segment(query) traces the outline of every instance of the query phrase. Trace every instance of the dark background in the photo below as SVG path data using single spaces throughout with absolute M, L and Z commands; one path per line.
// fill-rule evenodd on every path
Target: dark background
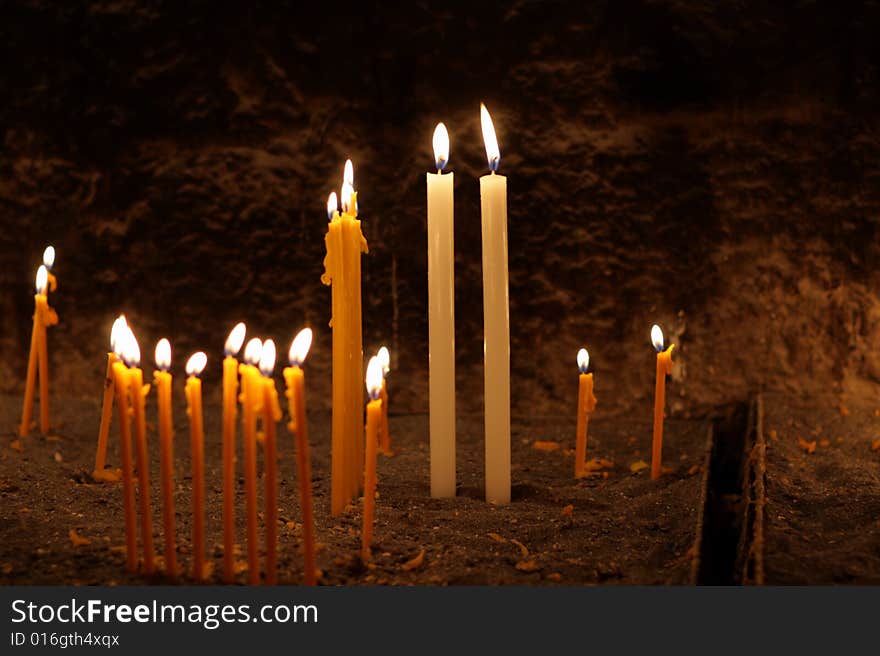
M 5 0 L 0 11 L 0 389 L 20 394 L 26 365 L 34 273 L 46 244 L 56 245 L 60 324 L 49 333 L 55 393 L 98 398 L 111 322 L 123 310 L 136 328 L 148 373 L 156 339 L 171 338 L 180 379 L 186 354 L 198 348 L 209 352 L 208 381 L 217 380 L 223 340 L 235 321 L 246 320 L 252 334 L 275 337 L 282 353 L 303 324 L 317 330 L 310 367 L 310 405 L 320 408 L 329 396 L 330 290 L 321 285 L 326 195 L 339 186 L 344 158 L 352 157 L 369 255 L 363 257 L 365 351 L 387 343 L 393 352 L 393 410 L 427 410 L 425 174 L 432 166 L 431 133 L 439 119 L 449 126 L 456 183 L 456 299 L 459 408 L 478 413 L 482 403 L 482 296 L 478 177 L 487 170 L 479 125 L 479 102 L 486 102 L 495 120 L 508 181 L 513 414 L 572 412 L 576 396 L 575 351 L 585 344 L 592 354 L 600 410 L 648 410 L 655 368 L 649 326 L 657 321 L 677 344 L 671 412 L 694 415 L 760 388 L 805 395 L 872 395 L 880 378 L 877 226 L 880 219 L 880 8 L 877 3 L 607 2 L 517 2 L 503 7 L 446 0 L 387 6 L 253 2 L 198 2 Z

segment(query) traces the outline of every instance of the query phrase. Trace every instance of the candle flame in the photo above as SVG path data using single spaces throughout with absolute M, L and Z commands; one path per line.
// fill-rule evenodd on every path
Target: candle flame
M 224 352 L 226 356 L 236 356 L 240 351 L 246 335 L 246 326 L 244 322 L 239 322 L 230 332 L 226 340 L 224 348 Z
M 308 354 L 312 342 L 313 334 L 311 328 L 304 328 L 298 333 L 292 341 L 289 351 L 289 361 L 291 366 L 296 367 L 301 367 Z
M 122 329 L 127 328 L 127 322 L 124 314 L 121 314 L 114 322 L 111 330 L 110 339 L 111 351 L 119 355 L 120 351 L 118 349 L 119 341 L 122 334 Z
M 383 378 L 382 367 L 380 362 L 377 356 L 372 356 L 368 364 L 365 378 L 367 390 L 372 401 L 379 398 L 381 391 Z
M 662 330 L 659 325 L 652 325 L 651 333 L 651 337 L 652 343 L 654 347 L 657 352 L 662 352 L 664 349 L 664 336 Z
M 188 377 L 196 376 L 197 377 L 201 375 L 207 363 L 207 355 L 203 352 L 199 351 L 191 355 L 186 364 L 186 373 Z
M 493 123 L 490 115 L 485 105 L 481 103 L 481 123 L 483 138 L 487 155 L 489 169 L 493 172 L 497 172 L 500 161 L 500 151 Z
M 276 348 L 273 340 L 268 338 L 262 345 L 261 354 L 259 364 L 259 368 L 264 377 L 271 377 L 275 366 L 276 354 Z
M 40 265 L 37 271 L 35 283 L 36 291 L 39 294 L 44 294 L 46 293 L 48 278 L 48 271 L 45 265 Z
M 448 163 L 449 157 L 450 144 L 448 131 L 444 123 L 440 122 L 435 128 L 433 135 L 433 147 L 436 167 L 439 172 L 443 170 Z
M 54 246 L 49 245 L 44 251 L 43 256 L 43 263 L 49 271 L 53 268 L 56 254 Z
M 353 187 L 354 180 L 353 169 L 353 164 L 351 159 L 347 159 L 344 166 L 343 179 L 343 184 L 347 183 Z
M 587 349 L 581 348 L 577 354 L 577 362 L 580 374 L 584 374 L 588 372 L 590 358 Z
M 331 220 L 336 212 L 338 212 L 339 206 L 336 192 L 331 192 L 328 198 L 327 205 L 327 214 L 328 220 Z
M 123 329 L 120 336 L 120 356 L 124 362 L 129 367 L 138 367 L 140 363 L 140 349 L 136 338 L 130 326 L 126 325 Z
M 170 368 L 172 354 L 170 341 L 166 338 L 160 339 L 155 348 L 155 361 L 158 368 L 162 371 L 166 371 Z
M 387 375 L 390 371 L 390 353 L 386 346 L 382 346 L 378 351 L 376 357 L 377 357 L 382 368 L 383 373 L 383 377 Z
M 260 339 L 255 337 L 248 341 L 245 347 L 244 358 L 245 362 L 250 365 L 257 366 L 261 358 L 262 342 Z
M 351 201 L 354 191 L 353 186 L 347 182 L 343 182 L 340 194 L 341 194 L 342 206 L 344 213 L 350 213 L 352 204 Z

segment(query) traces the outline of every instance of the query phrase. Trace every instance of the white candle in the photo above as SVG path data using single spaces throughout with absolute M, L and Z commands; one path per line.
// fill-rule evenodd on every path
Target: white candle
M 439 123 L 434 132 L 433 143 L 437 173 L 427 173 L 428 288 L 429 304 L 429 408 L 431 497 L 454 497 L 456 493 L 456 445 L 454 311 L 454 226 L 453 173 L 442 174 L 449 157 L 449 139 L 445 124 Z
M 507 228 L 507 178 L 496 174 L 500 158 L 500 152 L 491 119 L 485 106 L 481 105 L 482 131 L 491 173 L 480 178 L 482 225 L 484 322 L 484 384 L 486 499 L 489 503 L 509 504 L 511 491 L 510 464 L 510 369 Z

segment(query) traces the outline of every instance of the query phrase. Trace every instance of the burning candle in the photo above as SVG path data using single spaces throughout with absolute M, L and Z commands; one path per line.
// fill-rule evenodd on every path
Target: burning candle
M 317 572 L 315 553 L 315 535 L 312 496 L 312 485 L 310 465 L 310 451 L 307 428 L 304 386 L 304 373 L 302 367 L 312 341 L 312 329 L 306 328 L 299 332 L 292 342 L 289 352 L 290 366 L 284 369 L 284 376 L 291 420 L 288 428 L 296 435 L 296 446 L 300 495 L 303 518 L 304 583 L 309 586 L 315 585 Z
M 484 354 L 485 370 L 484 377 L 486 496 L 488 503 L 509 504 L 511 494 L 510 455 L 510 367 L 507 232 L 507 178 L 496 174 L 500 160 L 500 151 L 491 118 L 485 106 L 481 104 L 481 124 L 490 173 L 480 178 L 482 220 L 484 327 Z
M 382 453 L 387 456 L 393 455 L 390 442 L 390 435 L 388 421 L 388 405 L 387 378 L 390 371 L 390 354 L 386 346 L 381 346 L 376 355 L 380 363 L 383 374 L 380 396 L 382 403 L 382 417 L 379 432 L 379 446 Z
M 378 358 L 374 356 L 369 360 L 366 376 L 366 384 L 370 400 L 366 409 L 366 445 L 364 482 L 362 544 L 361 553 L 362 561 L 366 563 L 371 559 L 371 548 L 377 479 L 376 469 L 378 434 L 382 413 L 381 389 L 382 383 L 382 369 Z
M 57 288 L 57 280 L 52 271 L 53 270 L 56 256 L 56 252 L 54 246 L 50 245 L 44 250 L 43 257 L 43 264 L 47 270 L 47 275 L 48 291 L 55 292 Z
M 429 424 L 431 497 L 454 497 L 456 489 L 456 441 L 455 369 L 454 292 L 454 218 L 453 173 L 442 174 L 449 160 L 449 135 L 444 123 L 438 123 L 433 134 L 433 147 L 437 173 L 427 172 L 428 289 L 429 339 Z
M 662 450 L 665 398 L 665 379 L 672 371 L 672 352 L 675 345 L 670 345 L 664 352 L 664 337 L 661 328 L 656 324 L 652 326 L 651 335 L 652 343 L 657 353 L 655 390 L 654 419 L 652 450 L 651 477 L 653 481 L 660 478 L 662 471 Z
M 369 251 L 357 217 L 357 195 L 353 187 L 353 167 L 349 159 L 345 166 L 341 194 L 342 214 L 335 205 L 335 194 L 331 194 L 327 209 L 330 223 L 325 237 L 326 255 L 324 262 L 325 270 L 321 279 L 323 284 L 332 286 L 332 317 L 331 322 L 333 338 L 332 383 L 331 514 L 340 515 L 348 501 L 353 499 L 360 487 L 364 453 L 363 435 L 364 431 L 363 396 L 360 386 L 363 373 L 362 317 L 361 300 L 361 254 Z
M 44 264 L 37 269 L 36 280 L 35 309 L 33 319 L 32 337 L 26 379 L 25 393 L 19 434 L 22 438 L 28 434 L 32 420 L 37 371 L 39 367 L 40 391 L 40 425 L 42 433 L 47 434 L 49 430 L 49 381 L 48 374 L 47 327 L 58 323 L 57 313 L 48 304 L 47 296 L 48 272 Z
M 120 315 L 114 322 L 111 330 L 110 341 L 111 348 L 107 355 L 107 363 L 105 376 L 102 409 L 97 445 L 94 470 L 92 476 L 95 481 L 102 482 L 115 482 L 119 480 L 122 470 L 106 470 L 105 466 L 109 434 L 112 417 L 114 398 L 114 384 L 112 370 L 113 364 L 119 360 L 115 353 L 121 330 L 127 326 L 125 315 Z
M 136 339 L 130 327 L 128 327 L 126 362 L 128 366 L 129 390 L 135 434 L 136 460 L 140 520 L 144 557 L 144 573 L 151 574 L 155 572 L 150 496 L 149 459 L 146 434 L 145 399 L 151 386 L 143 384 L 143 373 L 139 366 L 140 362 L 140 350 Z
M 232 583 L 234 579 L 235 509 L 236 415 L 237 414 L 238 376 L 239 363 L 236 357 L 242 346 L 246 332 L 245 323 L 238 323 L 231 331 L 225 343 L 225 357 L 223 363 L 222 395 L 223 409 L 223 431 L 222 438 L 223 460 L 223 505 L 224 549 L 223 575 L 225 583 Z
M 259 562 L 257 492 L 256 411 L 258 401 L 259 387 L 254 384 L 259 382 L 258 365 L 261 357 L 262 343 L 259 338 L 253 338 L 245 345 L 244 362 L 240 367 L 242 395 L 242 424 L 245 484 L 249 579 L 249 584 L 256 585 L 260 582 Z
M 131 435 L 131 417 L 129 411 L 129 376 L 127 367 L 131 357 L 131 348 L 128 342 L 134 338 L 127 325 L 121 331 L 116 346 L 117 361 L 113 363 L 112 368 L 118 412 L 120 437 L 120 456 L 121 460 L 124 519 L 125 525 L 127 571 L 136 572 L 138 563 L 135 518 L 136 513 L 134 488 Z
M 277 585 L 277 531 L 278 517 L 277 448 L 276 423 L 281 419 L 281 414 L 276 387 L 272 376 L 275 364 L 276 350 L 273 340 L 269 339 L 263 343 L 259 365 L 259 369 L 262 376 L 262 406 L 264 439 L 265 481 L 266 571 L 266 584 Z
M 579 370 L 579 387 L 576 442 L 575 459 L 575 477 L 580 478 L 586 474 L 585 469 L 587 446 L 587 437 L 589 416 L 595 408 L 596 399 L 593 393 L 593 373 L 588 373 L 589 363 L 589 354 L 585 348 L 581 348 L 577 355 L 577 362 Z
M 159 420 L 158 425 L 160 441 L 160 472 L 161 480 L 165 571 L 169 577 L 177 576 L 174 498 L 174 462 L 172 408 L 172 376 L 169 370 L 171 362 L 171 346 L 169 341 L 163 337 L 157 344 L 155 350 L 155 361 L 157 369 L 154 373 L 154 383 L 156 388 Z
M 207 355 L 203 352 L 195 352 L 186 363 L 186 373 L 187 377 L 185 391 L 188 406 L 187 410 L 190 426 L 192 469 L 192 511 L 193 577 L 202 582 L 206 577 L 205 548 L 205 512 L 204 445 L 202 401 L 202 389 L 200 377 L 207 363 Z

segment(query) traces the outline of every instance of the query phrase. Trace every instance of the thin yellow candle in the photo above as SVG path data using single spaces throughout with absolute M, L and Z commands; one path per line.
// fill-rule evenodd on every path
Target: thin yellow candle
M 121 461 L 124 520 L 126 543 L 126 556 L 127 570 L 134 573 L 137 569 L 138 558 L 137 551 L 136 514 L 131 435 L 131 419 L 129 401 L 129 378 L 127 365 L 125 359 L 128 348 L 129 332 L 127 327 L 122 331 L 117 346 L 118 359 L 112 366 L 118 412 L 120 437 L 120 457 Z
M 242 346 L 246 332 L 246 325 L 240 322 L 232 329 L 225 343 L 225 357 L 223 363 L 222 397 L 223 407 L 223 431 L 222 438 L 223 460 L 223 506 L 224 546 L 223 577 L 226 584 L 234 581 L 235 518 L 236 420 L 237 413 L 238 377 L 239 364 L 236 357 Z
M 127 325 L 124 315 L 120 315 L 114 322 L 111 330 L 110 341 L 111 349 L 107 354 L 107 364 L 105 376 L 102 409 L 95 459 L 95 464 L 92 477 L 97 482 L 116 482 L 121 478 L 121 469 L 106 470 L 105 467 L 110 427 L 111 426 L 114 397 L 114 385 L 112 373 L 112 365 L 119 360 L 115 353 L 121 329 Z
M 186 363 L 187 378 L 185 389 L 190 427 L 192 470 L 192 510 L 193 578 L 200 582 L 206 579 L 205 546 L 205 492 L 204 469 L 204 443 L 201 381 L 199 377 L 207 364 L 207 355 L 203 352 L 195 352 Z
M 381 346 L 377 353 L 377 357 L 381 365 L 383 374 L 382 385 L 380 393 L 380 398 L 382 402 L 382 417 L 379 432 L 379 447 L 382 453 L 387 456 L 393 455 L 391 447 L 390 434 L 388 420 L 388 403 L 387 378 L 390 371 L 390 354 L 386 346 Z
M 158 369 L 154 373 L 154 383 L 156 387 L 159 419 L 158 424 L 160 443 L 160 472 L 161 480 L 165 570 L 168 576 L 175 577 L 178 573 L 176 553 L 174 495 L 174 461 L 172 407 L 172 375 L 168 370 L 171 363 L 171 346 L 169 341 L 163 337 L 157 344 L 155 351 L 155 361 Z
M 262 378 L 262 411 L 264 438 L 265 520 L 266 530 L 265 534 L 266 544 L 266 584 L 277 585 L 277 535 L 278 513 L 277 446 L 276 423 L 280 420 L 282 415 L 278 399 L 278 395 L 272 375 L 275 366 L 276 350 L 273 340 L 269 339 L 263 343 L 259 367 Z
M 299 332 L 292 342 L 289 352 L 290 366 L 284 369 L 284 376 L 291 420 L 288 428 L 296 435 L 296 447 L 303 530 L 304 574 L 304 584 L 308 586 L 316 585 L 317 571 L 315 552 L 315 533 L 312 496 L 312 486 L 310 462 L 310 451 L 307 428 L 303 364 L 312 342 L 312 330 L 307 328 Z
M 333 404 L 331 463 L 331 513 L 338 516 L 357 493 L 362 481 L 364 449 L 363 438 L 364 425 L 363 396 L 360 387 L 363 369 L 361 289 L 361 254 L 368 252 L 367 242 L 363 236 L 357 214 L 357 196 L 353 187 L 353 167 L 349 159 L 345 165 L 341 195 L 342 213 L 337 212 L 335 194 L 331 194 L 328 204 L 328 217 L 330 221 L 325 239 L 327 253 L 324 262 L 325 270 L 321 280 L 332 288 L 332 309 L 333 355 L 332 366 Z
M 146 435 L 145 398 L 151 386 L 143 384 L 143 373 L 139 366 L 140 360 L 140 352 L 138 344 L 129 326 L 128 329 L 126 361 L 129 367 L 129 390 L 135 434 L 136 460 L 141 536 L 143 547 L 143 570 L 148 575 L 154 573 L 155 567 L 150 496 L 149 458 Z
M 580 373 L 579 378 L 579 387 L 575 460 L 575 477 L 580 478 L 586 474 L 585 468 L 587 448 L 587 438 L 589 417 L 595 408 L 596 399 L 593 393 L 593 373 L 588 373 L 589 363 L 589 355 L 587 349 L 581 348 L 577 355 L 577 362 Z
M 380 396 L 382 380 L 382 369 L 377 357 L 373 356 L 368 364 L 366 376 L 366 385 L 371 401 L 367 404 L 366 413 L 365 465 L 364 482 L 362 542 L 361 549 L 361 557 L 363 562 L 369 562 L 371 558 L 371 548 L 375 507 L 375 498 L 377 482 L 376 462 L 377 458 L 378 432 L 382 415 L 382 402 Z
M 246 516 L 248 563 L 248 580 L 251 585 L 257 585 L 260 581 L 258 534 L 257 484 L 256 415 L 257 402 L 259 373 L 257 369 L 263 344 L 259 338 L 250 339 L 245 347 L 244 362 L 240 367 L 241 380 L 242 426 L 246 505 Z
M 662 473 L 662 450 L 665 403 L 665 384 L 666 376 L 672 373 L 672 353 L 675 345 L 673 343 L 664 351 L 664 338 L 661 328 L 655 324 L 651 331 L 651 337 L 654 348 L 657 352 L 655 388 L 654 421 L 652 448 L 651 479 L 655 480 L 659 479 Z
M 40 430 L 45 434 L 49 432 L 49 396 L 48 357 L 46 335 L 47 327 L 58 323 L 58 315 L 48 304 L 47 294 L 48 272 L 44 264 L 37 269 L 35 303 L 31 344 L 27 371 L 24 400 L 19 434 L 22 438 L 28 434 L 32 420 L 37 373 L 39 368 L 40 388 Z

